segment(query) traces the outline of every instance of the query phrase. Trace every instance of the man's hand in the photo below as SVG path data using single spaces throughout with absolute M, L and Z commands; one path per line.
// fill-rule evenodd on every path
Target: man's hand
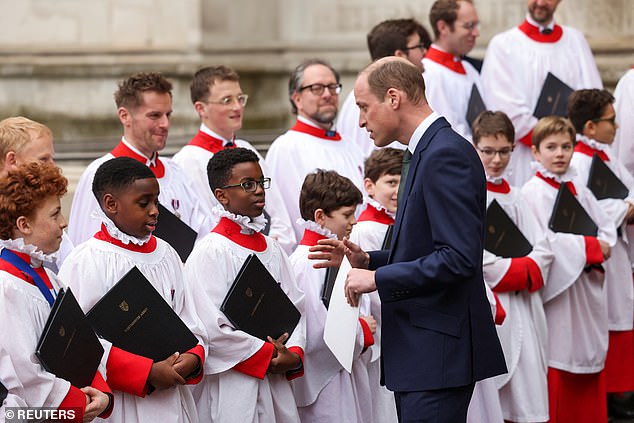
M 300 364 L 300 358 L 297 354 L 292 352 L 287 349 L 284 343 L 289 337 L 288 333 L 284 333 L 279 338 L 275 340 L 269 336 L 266 338 L 275 346 L 274 354 L 269 365 L 268 370 L 271 373 L 285 374 L 288 371 L 297 368 Z
M 178 351 L 165 360 L 153 363 L 150 372 L 148 379 L 149 383 L 156 389 L 166 389 L 178 384 L 183 385 L 186 383 L 185 379 L 178 373 L 174 367 L 174 365 L 179 356 Z
M 350 305 L 355 307 L 358 306 L 360 295 L 363 293 L 371 292 L 376 290 L 375 275 L 375 271 L 373 271 L 362 269 L 351 269 L 347 276 L 345 284 L 345 293 L 347 300 Z
M 184 353 L 179 355 L 179 356 L 174 363 L 174 368 L 182 377 L 186 379 L 191 376 L 196 376 L 192 374 L 199 366 L 200 362 L 199 357 L 194 354 L 190 353 Z
M 85 423 L 91 421 L 101 414 L 108 406 L 110 402 L 109 395 L 102 392 L 90 386 L 87 386 L 80 389 L 86 396 L 86 405 L 82 421 Z
M 324 260 L 313 264 L 313 267 L 317 269 L 331 267 L 339 267 L 346 252 L 346 248 L 343 242 L 336 239 L 320 239 L 317 245 L 310 247 L 309 250 L 312 254 L 307 255 L 310 260 Z
M 376 333 L 377 324 L 375 319 L 372 315 L 368 315 L 366 316 L 360 316 L 360 318 L 364 320 L 367 323 L 370 330 L 372 334 Z
M 362 269 L 368 269 L 369 265 L 370 257 L 368 253 L 364 251 L 357 245 L 352 242 L 347 238 L 343 238 L 343 242 L 346 248 L 346 255 L 352 267 Z
M 626 203 L 628 207 L 624 220 L 627 224 L 631 224 L 634 223 L 634 207 L 631 203 L 627 202 Z

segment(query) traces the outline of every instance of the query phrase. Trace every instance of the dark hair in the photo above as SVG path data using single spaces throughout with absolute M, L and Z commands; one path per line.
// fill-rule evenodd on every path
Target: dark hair
M 49 196 L 63 197 L 67 190 L 67 180 L 62 174 L 60 169 L 53 164 L 38 162 L 31 162 L 19 166 L 15 169 L 8 172 L 7 176 L 0 178 L 0 239 L 12 239 L 17 219 L 21 216 L 32 217 L 38 208 L 38 204 Z
M 326 61 L 319 59 L 306 59 L 294 69 L 289 79 L 288 92 L 289 98 L 291 105 L 292 113 L 297 115 L 297 108 L 292 98 L 293 94 L 298 91 L 300 87 L 302 87 L 304 79 L 304 73 L 307 68 L 314 65 L 323 65 L 330 69 L 334 75 L 338 84 L 340 81 L 340 74 Z
M 301 217 L 305 220 L 314 221 L 314 214 L 317 209 L 323 209 L 326 215 L 342 207 L 357 205 L 361 203 L 363 198 L 361 193 L 351 180 L 338 174 L 337 172 L 318 169 L 317 171 L 306 176 L 302 186 L 299 201 L 299 205 Z
M 361 72 L 367 73 L 367 80 L 370 90 L 379 101 L 383 102 L 388 89 L 395 88 L 404 92 L 411 103 L 418 104 L 426 102 L 425 93 L 425 83 L 422 74 L 418 68 L 404 59 L 395 58 L 394 60 L 385 59 L 380 63 L 374 62 Z
M 473 144 L 477 145 L 482 137 L 487 136 L 491 136 L 496 137 L 500 135 L 504 136 L 510 143 L 514 143 L 515 132 L 513 124 L 507 115 L 500 111 L 483 111 L 474 120 L 472 124 L 472 136 Z
M 384 57 L 395 55 L 396 50 L 405 50 L 407 46 L 407 38 L 416 33 L 419 35 L 421 41 L 427 49 L 431 43 L 430 37 L 426 29 L 417 21 L 413 19 L 390 19 L 377 24 L 367 35 L 367 43 L 370 54 L 373 61 Z
M 164 77 L 159 73 L 152 72 L 148 73 L 141 72 L 141 73 L 134 74 L 119 83 L 117 91 L 113 94 L 117 107 L 124 107 L 130 109 L 136 108 L 142 104 L 142 93 L 150 91 L 163 94 L 166 93 L 171 96 L 172 84 Z
M 124 189 L 132 185 L 135 181 L 140 179 L 155 178 L 155 176 L 147 166 L 132 158 L 128 157 L 118 157 L 109 160 L 101 164 L 95 173 L 92 185 L 92 191 L 97 200 L 100 205 L 105 194 L 110 193 Z
M 205 67 L 199 70 L 195 73 L 190 86 L 190 95 L 192 103 L 199 101 L 207 101 L 210 91 L 210 87 L 218 81 L 239 81 L 239 75 L 232 69 L 221 64 L 220 66 L 210 67 Z
M 571 94 L 568 100 L 568 115 L 575 128 L 577 133 L 583 134 L 585 125 L 589 121 L 600 118 L 608 105 L 614 103 L 615 99 L 612 94 L 606 90 L 596 89 L 584 89 L 575 91 Z
M 216 189 L 225 186 L 231 178 L 233 167 L 237 164 L 247 162 L 258 162 L 259 158 L 254 152 L 246 148 L 237 147 L 224 149 L 214 154 L 212 158 L 208 161 L 207 170 L 208 181 L 212 192 Z
M 365 173 L 364 177 L 369 179 L 374 183 L 382 176 L 386 174 L 391 175 L 400 175 L 401 173 L 402 163 L 404 152 L 403 150 L 388 147 L 373 151 L 365 161 L 364 165 Z
M 454 24 L 457 18 L 457 13 L 460 6 L 459 2 L 466 2 L 472 4 L 472 0 L 436 0 L 432 6 L 429 13 L 430 24 L 435 37 L 437 40 L 440 35 L 439 31 L 437 27 L 437 23 L 442 20 L 453 29 Z
M 542 141 L 550 135 L 559 134 L 566 134 L 575 145 L 576 140 L 576 136 L 574 127 L 569 119 L 557 116 L 546 116 L 538 121 L 533 130 L 532 137 L 532 143 L 538 150 Z

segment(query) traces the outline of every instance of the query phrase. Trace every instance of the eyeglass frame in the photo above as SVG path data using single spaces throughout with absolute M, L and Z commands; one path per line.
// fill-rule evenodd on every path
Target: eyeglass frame
M 468 22 L 462 23 L 460 26 L 464 29 L 471 32 L 472 31 L 476 29 L 479 30 L 481 26 L 481 25 L 480 21 L 470 21 Z
M 417 48 L 421 50 L 421 52 L 425 52 L 428 51 L 428 47 L 425 45 L 426 44 L 422 42 L 418 44 L 413 46 L 405 46 L 405 47 L 401 49 L 406 52 Z
M 325 91 L 327 87 L 330 95 L 340 95 L 342 88 L 342 83 L 328 84 L 315 83 L 297 88 L 297 92 L 301 92 L 307 89 L 309 89 L 311 93 L 320 97 Z
M 233 105 L 234 101 L 241 106 L 245 107 L 248 101 L 249 95 L 245 93 L 234 96 L 224 96 L 221 100 L 217 101 L 202 101 L 203 103 L 208 104 L 216 104 L 224 106 L 228 106 Z M 241 99 L 244 99 L 244 102 L 241 102 Z
M 252 179 L 236 184 L 222 186 L 219 188 L 223 189 L 239 187 L 242 187 L 243 190 L 248 193 L 256 192 L 258 185 L 262 187 L 265 190 L 270 188 L 271 181 L 271 177 L 265 177 L 259 180 L 252 180 Z M 245 184 L 249 184 L 251 183 L 255 183 L 254 188 L 250 190 L 245 187 Z
M 603 122 L 601 121 L 609 122 L 612 126 L 616 126 L 616 113 L 615 115 L 609 118 L 599 118 L 591 119 L 592 122 L 596 123 Z
M 502 149 L 497 150 L 493 149 L 483 149 L 476 145 L 476 149 L 481 152 L 484 156 L 489 158 L 493 158 L 497 155 L 498 155 L 503 159 L 510 156 L 514 149 L 514 146 L 510 147 L 506 147 Z

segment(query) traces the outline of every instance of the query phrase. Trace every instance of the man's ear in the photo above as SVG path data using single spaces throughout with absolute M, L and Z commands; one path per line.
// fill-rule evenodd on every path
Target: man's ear
M 391 106 L 391 108 L 395 110 L 399 108 L 400 106 L 401 97 L 401 93 L 395 88 L 389 88 L 386 93 L 386 97 L 385 99 L 387 103 Z
M 407 57 L 408 57 L 406 52 L 400 49 L 397 49 L 394 53 L 393 55 L 397 57 L 399 57 L 407 59 Z
M 314 221 L 320 225 L 323 226 L 325 225 L 325 220 L 326 214 L 324 210 L 320 208 L 319 208 L 314 211 Z
M 588 137 L 593 139 L 596 131 L 597 124 L 591 120 L 587 120 L 589 121 L 586 121 L 583 127 L 583 135 Z
M 120 121 L 122 125 L 127 126 L 129 126 L 129 122 L 131 118 L 131 115 L 128 109 L 124 107 L 120 107 L 117 109 L 117 113 Z
M 194 107 L 200 119 L 202 117 L 204 110 L 204 103 L 200 101 L 196 101 L 194 104 Z
M 103 209 L 104 207 L 104 212 L 108 214 L 116 214 L 118 211 L 118 203 L 115 197 L 110 193 L 105 193 L 102 199 Z
M 295 105 L 299 112 L 300 106 L 299 108 L 301 101 L 301 97 L 300 93 L 296 91 L 291 96 L 291 100 Z

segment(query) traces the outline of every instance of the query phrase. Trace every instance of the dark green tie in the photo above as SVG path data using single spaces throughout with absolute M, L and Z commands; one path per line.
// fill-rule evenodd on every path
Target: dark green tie
M 408 149 L 406 149 L 403 156 L 402 163 L 400 183 L 399 185 L 397 197 L 398 205 L 399 207 L 402 203 L 402 195 L 406 181 L 410 165 L 412 154 Z

